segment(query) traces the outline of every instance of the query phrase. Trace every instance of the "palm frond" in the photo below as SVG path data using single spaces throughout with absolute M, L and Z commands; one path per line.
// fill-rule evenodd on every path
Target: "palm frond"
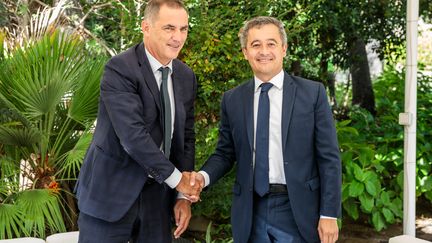
M 68 115 L 70 117 L 76 121 L 81 123 L 87 126 L 89 122 L 93 123 L 96 118 L 98 106 L 99 90 L 100 78 L 102 74 L 105 61 L 105 58 L 99 58 L 94 60 L 90 60 L 87 64 L 88 68 L 81 73 L 80 78 L 78 78 L 79 82 L 77 87 L 73 94 L 70 104 Z
M 23 236 L 28 236 L 28 232 L 24 226 L 24 214 L 20 208 L 16 205 L 8 204 L 4 204 L 0 203 L 0 222 L 2 222 L 0 225 L 0 240 L 5 239 Z
M 73 149 L 64 154 L 58 161 L 57 168 L 60 168 L 58 172 L 60 177 L 68 179 L 72 178 L 76 178 L 83 161 L 85 155 L 88 147 L 90 145 L 92 138 L 92 134 L 88 131 L 82 134 L 80 138 Z
M 10 196 L 12 194 L 19 191 L 20 186 L 19 184 L 19 180 L 20 170 L 19 163 L 12 159 L 4 156 L 0 156 L 0 203 L 5 203 L 6 201 Z
M 5 156 L 0 156 L 0 184 L 2 180 L 3 181 L 13 181 L 13 178 L 11 177 L 17 177 L 17 173 L 19 175 L 20 170 L 19 166 L 19 162 L 18 162 L 11 158 L 9 158 Z
M 74 37 L 55 31 L 53 34 L 47 35 L 33 45 L 27 48 L 17 50 L 12 57 L 5 61 L 4 70 L 0 72 L 0 91 L 7 100 L 15 105 L 17 109 L 23 113 L 30 119 L 39 119 L 44 115 L 48 115 L 48 113 L 54 113 L 56 106 L 60 103 L 67 92 L 70 91 L 82 69 L 84 55 L 80 49 L 83 46 L 81 42 L 75 40 Z
M 41 138 L 41 135 L 37 130 L 29 128 L 13 127 L 9 127 L 1 125 L 0 126 L 0 142 L 1 144 L 18 146 L 19 147 L 30 147 L 35 144 L 39 142 Z
M 24 115 L 20 113 L 13 103 L 9 102 L 3 95 L 0 91 L 0 108 L 1 112 L 0 117 L 0 124 L 2 124 L 10 122 L 20 122 L 23 126 L 28 127 L 30 126 L 30 122 Z M 1 83 L 1 78 L 0 81 Z
M 48 189 L 38 189 L 34 190 L 28 190 L 21 192 L 17 199 L 17 204 L 25 214 L 25 219 L 24 223 L 26 231 L 32 235 L 38 237 L 45 238 L 45 230 L 47 230 L 51 233 L 61 232 L 65 232 L 66 228 L 61 214 L 59 202 L 59 198 L 56 193 L 54 193 Z
M 44 35 L 51 30 L 57 28 L 61 23 L 61 15 L 64 10 L 64 7 L 68 0 L 60 0 L 55 7 L 49 8 L 47 7 L 43 9 L 38 9 L 37 13 L 32 16 L 32 20 L 30 21 L 30 25 L 27 31 L 27 39 L 31 38 L 38 39 Z
M 22 48 L 38 40 L 46 34 L 50 32 L 63 26 L 65 22 L 61 20 L 68 1 L 70 0 L 60 0 L 55 7 L 47 7 L 38 9 L 36 13 L 33 13 L 29 22 L 29 25 L 13 25 L 8 27 L 10 28 L 5 28 L 5 35 L 9 35 L 8 36 L 3 47 L 6 51 L 11 51 L 17 48 Z
M 0 61 L 4 58 L 5 44 L 6 33 L 4 31 L 0 30 Z

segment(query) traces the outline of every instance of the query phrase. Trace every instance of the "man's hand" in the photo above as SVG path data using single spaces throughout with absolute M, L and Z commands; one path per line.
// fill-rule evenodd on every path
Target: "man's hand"
M 197 184 L 193 186 L 191 185 L 190 181 L 190 177 L 191 173 L 189 172 L 182 172 L 182 177 L 179 183 L 176 188 L 177 191 L 181 192 L 192 202 L 196 202 L 199 200 L 199 196 L 202 189 L 202 187 Z
M 205 184 L 205 180 L 203 175 L 194 171 L 192 171 L 190 177 L 190 184 L 191 186 L 195 186 L 196 184 L 200 186 L 202 188 L 200 189 L 204 188 Z
M 185 199 L 177 199 L 176 203 L 174 207 L 174 215 L 177 228 L 174 232 L 174 236 L 176 239 L 180 237 L 183 232 L 187 229 L 191 216 L 191 202 Z
M 321 241 L 321 243 L 333 243 L 337 241 L 338 237 L 338 230 L 337 219 L 320 218 L 319 222 L 318 227 L 319 236 Z

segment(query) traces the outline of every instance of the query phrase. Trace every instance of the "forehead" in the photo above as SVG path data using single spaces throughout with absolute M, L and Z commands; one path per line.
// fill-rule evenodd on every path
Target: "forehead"
M 254 28 L 249 29 L 247 37 L 248 43 L 250 43 L 254 41 L 266 41 L 275 40 L 273 41 L 282 42 L 281 37 L 279 33 L 279 30 L 277 26 L 273 24 L 267 24 L 259 26 L 252 27 Z
M 154 22 L 155 24 L 166 25 L 181 26 L 188 25 L 188 15 L 185 9 L 181 8 L 176 8 L 170 7 L 166 5 L 162 5 L 159 10 L 158 14 L 155 17 Z

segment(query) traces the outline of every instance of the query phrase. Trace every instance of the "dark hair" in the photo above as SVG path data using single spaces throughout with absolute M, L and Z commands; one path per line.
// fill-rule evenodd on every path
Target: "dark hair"
M 171 8 L 182 8 L 186 11 L 187 11 L 184 4 L 182 0 L 150 0 L 147 4 L 145 9 L 143 18 L 144 20 L 148 20 L 150 22 L 155 20 L 155 18 L 159 12 L 161 6 L 165 5 Z
M 282 40 L 282 42 L 285 46 L 287 43 L 287 36 L 283 23 L 279 20 L 273 17 L 265 16 L 259 16 L 251 19 L 245 22 L 244 26 L 241 28 L 238 35 L 240 39 L 241 47 L 245 48 L 247 44 L 247 37 L 249 30 L 255 27 L 259 28 L 260 27 L 264 25 L 272 24 L 276 26 L 279 30 L 279 33 Z

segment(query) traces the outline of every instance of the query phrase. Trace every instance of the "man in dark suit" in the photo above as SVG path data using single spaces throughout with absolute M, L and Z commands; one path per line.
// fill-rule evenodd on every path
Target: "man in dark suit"
M 175 192 L 174 188 L 186 195 L 198 198 L 200 187 L 192 188 L 189 183 L 189 173 L 194 167 L 195 140 L 194 127 L 194 102 L 197 86 L 195 76 L 191 69 L 176 59 L 186 39 L 188 31 L 188 15 L 181 0 L 152 0 L 147 4 L 142 25 L 144 43 L 139 44 L 114 57 L 107 63 L 101 83 L 98 117 L 94 137 L 84 160 L 76 189 L 80 214 L 78 222 L 80 232 L 79 243 L 93 243 L 158 242 L 165 243 L 172 242 L 171 223 L 173 210 L 177 227 L 173 235 L 178 238 L 187 227 L 191 214 L 190 201 Z
M 217 148 L 198 173 L 192 173 L 191 184 L 212 185 L 233 167 L 235 160 L 236 178 L 234 186 L 231 219 L 234 242 L 239 243 L 251 242 L 255 243 L 270 242 L 298 243 L 303 242 L 335 242 L 338 237 L 338 228 L 336 218 L 340 216 L 341 204 L 341 165 L 334 122 L 327 98 L 324 86 L 320 83 L 289 75 L 283 71 L 283 59 L 286 55 L 287 39 L 283 24 L 277 19 L 270 17 L 256 17 L 247 22 L 239 34 L 243 52 L 254 73 L 254 79 L 225 93 L 221 105 L 221 118 Z

